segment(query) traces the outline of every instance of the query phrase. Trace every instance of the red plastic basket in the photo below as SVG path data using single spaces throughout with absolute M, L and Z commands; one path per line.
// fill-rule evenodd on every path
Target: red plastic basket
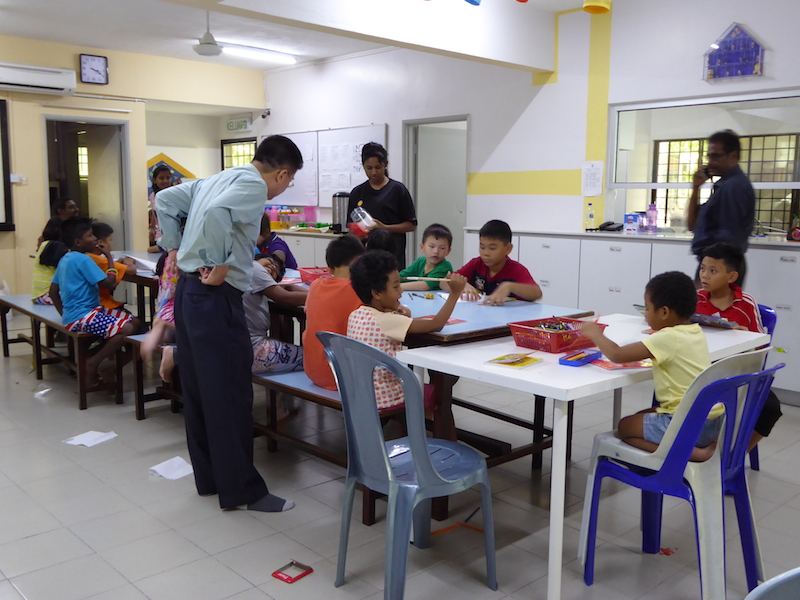
M 306 283 L 310 283 L 321 277 L 329 277 L 330 275 L 327 268 L 317 267 L 311 268 L 299 268 L 300 277 L 302 282 Z
M 576 350 L 594 346 L 593 342 L 587 338 L 580 337 L 580 329 L 584 322 L 579 320 L 567 318 L 554 318 L 550 318 L 511 323 L 509 325 L 514 341 L 517 346 L 539 350 L 552 353 L 558 353 L 568 350 Z M 558 323 L 575 328 L 567 331 L 550 331 L 541 326 L 546 323 Z M 597 323 L 603 330 L 607 325 Z

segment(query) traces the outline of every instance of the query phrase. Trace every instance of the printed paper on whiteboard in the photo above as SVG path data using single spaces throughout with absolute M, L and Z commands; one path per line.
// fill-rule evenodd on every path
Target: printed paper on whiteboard
M 602 195 L 603 161 L 588 161 L 584 163 L 582 171 L 582 190 L 581 194 L 586 197 L 596 197 Z

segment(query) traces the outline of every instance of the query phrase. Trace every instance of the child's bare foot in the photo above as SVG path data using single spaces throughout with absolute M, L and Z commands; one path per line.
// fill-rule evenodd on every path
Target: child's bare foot
M 159 319 L 156 319 L 153 324 L 151 331 L 147 334 L 142 342 L 140 349 L 140 353 L 143 360 L 149 360 L 156 348 L 164 342 L 164 337 L 167 328 L 165 322 Z
M 162 380 L 168 384 L 171 380 L 171 374 L 175 366 L 174 357 L 174 346 L 164 346 L 162 349 L 162 356 L 159 370 L 159 374 Z

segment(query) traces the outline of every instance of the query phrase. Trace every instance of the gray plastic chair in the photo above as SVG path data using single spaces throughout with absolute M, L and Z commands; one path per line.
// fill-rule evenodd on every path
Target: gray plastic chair
M 322 343 L 336 378 L 341 395 L 347 435 L 348 462 L 337 571 L 336 588 L 344 583 L 346 556 L 354 495 L 357 483 L 388 496 L 384 599 L 402 600 L 404 594 L 408 547 L 412 522 L 414 526 L 414 545 L 419 548 L 430 547 L 431 499 L 456 494 L 478 484 L 480 488 L 483 518 L 488 588 L 497 590 L 494 534 L 491 493 L 486 462 L 478 452 L 467 446 L 451 441 L 427 438 L 425 429 L 422 386 L 410 369 L 392 357 L 366 344 L 329 332 L 318 332 L 317 336 Z M 387 369 L 401 381 L 404 393 L 408 437 L 385 441 L 379 420 L 373 382 L 373 371 L 380 367 Z
M 746 596 L 745 600 L 797 600 L 800 596 L 800 566 L 777 576 L 765 582 L 754 589 Z

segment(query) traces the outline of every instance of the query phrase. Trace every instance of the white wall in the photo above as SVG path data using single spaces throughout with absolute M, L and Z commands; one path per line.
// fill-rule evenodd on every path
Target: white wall
M 619 103 L 757 92 L 764 90 L 800 87 L 800 72 L 795 61 L 800 54 L 800 38 L 797 34 L 797 25 L 800 18 L 800 3 L 784 0 L 706 0 L 672 0 L 666 1 L 614 0 L 612 38 L 610 103 Z M 737 22 L 760 41 L 766 48 L 763 76 L 724 81 L 707 81 L 703 79 L 704 54 L 712 43 L 722 35 L 732 22 Z
M 219 117 L 199 115 L 146 111 L 147 153 L 148 160 L 160 153 L 164 153 L 199 178 L 207 177 L 216 173 L 221 169 L 220 158 L 220 150 Z
M 272 115 L 256 124 L 258 134 L 288 132 L 387 123 L 390 169 L 395 177 L 403 172 L 402 121 L 469 114 L 468 167 L 470 173 L 580 169 L 586 155 L 587 74 L 589 55 L 589 15 L 579 12 L 560 17 L 558 84 L 533 87 L 530 74 L 518 70 L 400 49 L 267 74 L 267 88 Z M 581 230 L 583 203 L 582 196 L 494 195 L 468 196 L 467 226 L 480 226 L 490 218 L 508 219 L 518 229 Z

